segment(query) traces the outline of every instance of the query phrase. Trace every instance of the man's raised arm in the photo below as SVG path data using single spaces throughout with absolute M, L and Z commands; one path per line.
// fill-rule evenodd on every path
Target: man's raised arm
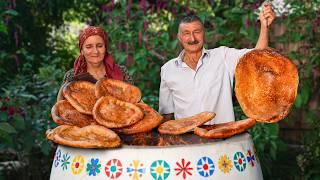
M 275 18 L 275 14 L 270 3 L 264 3 L 262 9 L 262 10 L 259 15 L 260 23 L 261 24 L 260 28 L 260 32 L 258 40 L 256 44 L 256 49 L 264 49 L 268 47 L 268 29 L 274 20 Z

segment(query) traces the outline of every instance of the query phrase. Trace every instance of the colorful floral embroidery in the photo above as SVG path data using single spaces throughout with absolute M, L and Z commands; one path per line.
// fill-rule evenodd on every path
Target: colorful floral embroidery
M 132 164 L 131 162 L 128 168 L 127 166 L 127 173 L 128 173 L 130 177 L 132 177 L 133 180 L 137 180 L 142 177 L 145 173 L 146 172 L 146 168 L 142 167 L 144 166 L 143 163 L 138 163 L 141 161 L 137 160 L 133 160 Z
M 251 164 L 252 167 L 254 167 L 254 164 L 255 158 L 254 154 L 252 154 L 251 150 L 248 150 L 247 155 L 247 160 L 249 164 Z
M 246 168 L 246 161 L 245 157 L 242 152 L 239 152 L 235 153 L 234 157 L 233 161 L 234 159 L 234 165 L 238 171 L 243 172 Z
M 54 158 L 54 166 L 57 167 L 58 167 L 58 166 L 60 162 L 61 154 L 61 150 L 59 149 L 60 150 L 56 151 Z
M 178 172 L 176 173 L 177 177 L 179 175 L 182 173 L 183 180 L 184 179 L 186 179 L 186 176 L 189 175 L 191 176 L 192 175 L 191 171 L 194 169 L 191 167 L 189 167 L 190 163 L 190 161 L 188 161 L 185 165 L 185 159 L 183 159 L 181 160 L 181 164 L 178 162 L 176 162 L 177 168 L 173 169 Z
M 68 165 L 70 164 L 69 160 L 70 158 L 70 154 L 69 156 L 67 152 L 66 154 L 63 155 L 63 159 L 61 161 L 62 165 L 61 163 L 61 166 L 63 170 L 67 170 L 68 169 Z
M 105 172 L 108 177 L 112 179 L 118 178 L 122 173 L 123 169 L 122 167 L 122 163 L 117 159 L 113 159 L 109 160 L 106 164 L 105 168 Z
M 214 174 L 215 167 L 213 161 L 208 157 L 202 157 L 202 158 L 198 160 L 197 165 L 197 169 L 200 175 L 204 177 L 207 177 L 212 176 L 213 172 Z
M 99 173 L 100 173 L 101 163 L 100 165 L 98 157 L 97 159 L 92 158 L 91 161 L 91 163 L 87 163 L 87 167 L 86 170 L 88 173 L 90 177 L 92 175 L 95 176 Z
M 150 172 L 153 178 L 157 180 L 163 180 L 167 179 L 168 175 L 169 177 L 170 171 L 170 167 L 168 163 L 166 161 L 162 160 L 156 160 L 158 161 L 154 161 L 151 165 Z
M 75 174 L 80 174 L 82 171 L 84 167 L 84 160 L 83 156 L 79 155 L 75 156 L 73 160 L 71 165 L 72 173 Z
M 231 171 L 232 167 L 232 162 L 226 154 L 222 155 L 219 159 L 218 164 L 219 169 L 224 173 L 229 173 Z

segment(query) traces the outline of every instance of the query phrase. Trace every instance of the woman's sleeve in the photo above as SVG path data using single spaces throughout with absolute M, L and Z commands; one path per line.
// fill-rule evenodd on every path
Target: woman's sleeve
M 63 84 L 73 81 L 74 75 L 74 69 L 71 69 L 65 73 L 62 84 Z
M 62 85 L 61 85 L 57 95 L 57 101 L 65 99 L 64 98 L 62 94 L 62 90 L 63 88 L 67 83 L 72 81 L 74 77 L 74 71 L 75 70 L 71 69 L 65 73 L 62 83 Z
M 134 82 L 132 76 L 130 76 L 129 72 L 126 66 L 122 65 L 119 65 L 119 67 L 123 73 L 124 77 L 124 81 L 130 83 L 130 84 L 134 84 Z

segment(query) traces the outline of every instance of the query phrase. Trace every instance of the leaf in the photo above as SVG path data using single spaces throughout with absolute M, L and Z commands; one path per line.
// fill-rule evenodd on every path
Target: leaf
M 198 14 L 200 19 L 201 19 L 202 22 L 205 22 L 206 15 L 207 14 L 202 13 Z
M 302 40 L 303 38 L 303 34 L 297 33 L 293 33 L 292 40 L 294 42 L 298 42 Z
M 12 9 L 10 9 L 5 11 L 4 10 L 3 14 L 12 15 L 13 16 L 17 16 L 19 13 L 16 11 Z
M 307 104 L 309 100 L 312 93 L 312 81 L 309 79 L 302 81 L 301 91 L 302 101 L 303 104 Z
M 7 112 L 3 112 L 5 111 L 1 112 L 0 113 L 0 122 L 3 121 L 7 121 L 8 117 Z
M 171 49 L 176 49 L 177 48 L 178 40 L 176 39 L 172 41 L 170 45 L 171 47 Z
M 275 149 L 271 149 L 270 151 L 270 155 L 273 160 L 276 160 L 276 157 L 277 153 Z
M 0 34 L 2 32 L 3 33 L 8 34 L 7 28 L 0 20 Z
M 23 118 L 24 117 L 22 117 L 19 115 L 15 115 L 14 118 L 13 123 L 14 127 L 20 130 L 26 129 L 25 128 L 25 122 Z
M 35 145 L 35 141 L 33 136 L 29 133 L 24 136 L 23 137 L 23 143 L 24 151 L 29 152 L 32 150 L 32 146 Z
M 12 146 L 13 144 L 13 139 L 12 135 L 9 134 L 5 132 L 2 132 L 0 129 L 0 143 L 1 141 L 0 145 L 2 145 L 2 147 L 0 149 L 3 148 L 7 148 L 8 146 Z
M 243 27 L 241 27 L 240 30 L 240 34 L 245 36 L 249 35 L 248 34 L 247 30 Z
M 7 105 L 10 107 L 15 105 L 15 102 L 13 100 L 9 100 L 11 101 L 8 101 Z
M 295 102 L 295 106 L 298 108 L 300 108 L 302 105 L 302 98 L 300 94 L 298 94 Z
M 0 130 L 1 130 L 8 133 L 17 133 L 16 129 L 8 123 L 4 122 L 5 123 L 0 123 Z
M 26 98 L 35 100 L 39 99 L 37 97 L 31 94 L 20 94 L 20 96 Z
M 41 145 L 41 152 L 46 155 L 48 155 L 51 149 L 51 147 L 49 143 L 48 142 L 50 141 L 43 141 L 43 143 Z
M 268 127 L 270 133 L 270 137 L 272 135 L 278 135 L 279 131 L 279 128 L 277 123 L 272 123 L 274 124 L 270 124 Z

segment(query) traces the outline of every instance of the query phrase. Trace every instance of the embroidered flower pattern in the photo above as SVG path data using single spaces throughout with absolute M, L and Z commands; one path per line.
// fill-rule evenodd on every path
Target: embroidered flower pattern
M 92 175 L 95 176 L 99 173 L 100 173 L 101 164 L 99 163 L 99 159 L 96 159 L 92 158 L 91 161 L 91 163 L 87 163 L 87 167 L 86 170 L 88 173 L 90 177 Z
M 219 163 L 218 161 L 219 167 L 219 169 L 224 173 L 229 173 L 231 171 L 232 167 L 232 161 L 228 158 L 226 154 L 222 155 L 219 159 Z
M 151 165 L 150 172 L 153 178 L 157 180 L 163 180 L 167 179 L 168 175 L 169 177 L 170 171 L 170 167 L 168 163 L 166 161 L 162 160 L 156 160 L 158 161 L 154 161 Z
M 122 163 L 117 159 L 112 159 L 108 161 L 105 166 L 105 172 L 108 177 L 112 179 L 116 179 L 117 178 L 121 175 L 123 170 Z
M 128 168 L 127 166 L 127 172 L 129 175 L 130 178 L 131 176 L 133 180 L 137 180 L 142 177 L 145 173 L 146 172 L 146 168 L 145 168 L 143 163 L 139 163 L 141 162 L 138 160 L 133 160 L 132 164 L 131 162 Z
M 75 174 L 80 174 L 84 168 L 84 160 L 83 156 L 78 155 L 76 156 L 75 156 L 73 160 L 71 165 L 72 173 Z
M 60 162 L 61 154 L 61 150 L 60 149 L 55 153 L 54 160 L 54 166 L 57 167 L 58 167 L 58 166 Z
M 215 168 L 213 161 L 208 157 L 202 157 L 202 158 L 198 160 L 197 165 L 197 169 L 200 175 L 204 177 L 208 177 L 213 175 Z
M 62 159 L 61 162 L 62 163 L 61 166 L 63 170 L 67 170 L 68 169 L 68 165 L 70 164 L 69 160 L 70 158 L 70 154 L 69 156 L 67 152 L 66 154 L 64 154 Z
M 177 172 L 176 174 L 177 176 L 181 174 L 182 173 L 183 180 L 184 179 L 186 179 L 187 175 L 191 175 L 190 176 L 192 175 L 191 171 L 194 169 L 188 165 L 190 165 L 190 161 L 189 160 L 186 164 L 185 161 L 185 159 L 182 159 L 181 161 L 181 165 L 179 162 L 176 162 L 177 168 L 173 169 Z
M 247 155 L 247 160 L 249 164 L 251 164 L 252 167 L 254 167 L 254 164 L 255 158 L 254 154 L 252 154 L 251 150 L 248 150 Z
M 197 161 L 196 168 L 191 165 L 191 161 L 186 160 L 183 158 L 179 161 L 175 162 L 174 170 L 177 178 L 186 179 L 194 174 L 194 169 L 198 169 L 197 170 L 200 176 L 204 177 L 208 177 L 212 176 L 215 170 L 215 166 L 213 161 L 211 158 L 204 156 Z M 223 173 L 227 174 L 231 172 L 233 166 L 240 172 L 244 172 L 248 164 L 254 167 L 256 159 L 255 155 L 250 148 L 246 154 L 242 152 L 236 152 L 231 160 L 226 154 L 221 155 L 218 161 L 218 167 Z M 81 173 L 83 171 L 85 164 L 85 158 L 80 155 L 76 155 L 71 162 L 70 160 L 72 156 L 67 153 L 63 153 L 59 148 L 55 153 L 53 165 L 55 167 L 61 166 L 63 171 L 69 170 L 69 165 L 72 173 L 76 175 Z M 164 160 L 155 160 L 150 166 L 150 173 L 153 179 L 160 180 L 164 180 L 168 178 L 170 174 L 170 165 Z M 142 179 L 147 170 L 146 169 L 145 164 L 140 162 L 140 160 L 133 160 L 126 168 L 126 172 L 131 179 L 136 180 Z M 108 179 L 118 179 L 121 175 L 123 171 L 123 167 L 121 162 L 117 159 L 110 159 L 105 165 L 104 169 Z M 87 163 L 86 168 L 87 175 L 92 176 L 97 176 L 101 171 L 101 162 L 99 162 L 99 158 L 91 158 L 89 163 Z
M 234 165 L 238 171 L 243 172 L 246 168 L 246 161 L 245 157 L 242 152 L 239 152 L 235 153 L 234 157 L 233 161 L 234 159 Z

